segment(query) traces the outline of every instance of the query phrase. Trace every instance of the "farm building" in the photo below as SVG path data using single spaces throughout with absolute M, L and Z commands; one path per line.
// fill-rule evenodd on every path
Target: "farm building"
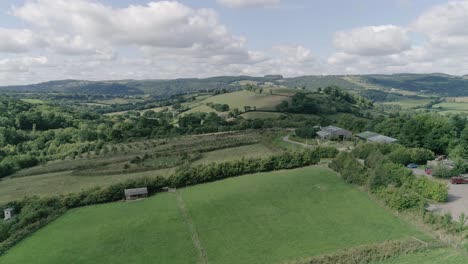
M 381 143 L 393 143 L 397 141 L 397 139 L 382 135 L 374 132 L 368 131 L 357 134 L 356 133 L 356 138 L 361 139 L 359 140 L 364 140 L 368 142 Z
M 317 132 L 317 135 L 322 139 L 347 139 L 352 137 L 352 132 L 338 127 L 332 126 L 328 126 L 326 127 L 322 127 L 320 131 Z
M 134 200 L 136 199 L 148 197 L 148 191 L 146 187 L 142 188 L 126 189 L 124 191 L 126 200 Z
M 4 220 L 8 220 L 12 218 L 14 215 L 14 209 L 12 208 L 8 208 L 4 209 Z

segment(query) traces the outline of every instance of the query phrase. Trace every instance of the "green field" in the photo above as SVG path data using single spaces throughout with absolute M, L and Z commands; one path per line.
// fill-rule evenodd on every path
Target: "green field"
M 468 256 L 451 248 L 439 248 L 441 249 L 436 249 L 408 255 L 392 258 L 386 261 L 374 263 L 375 264 L 463 264 L 468 263 Z
M 109 204 L 93 206 L 72 210 L 65 215 L 34 234 L 9 251 L 6 255 L 0 258 L 0 263 L 5 264 L 35 263 L 40 264 L 83 263 L 172 263 L 177 264 L 196 263 L 198 253 L 192 245 L 189 231 L 181 217 L 173 194 L 165 193 L 151 199 L 128 203 L 117 202 Z
M 31 104 L 45 104 L 46 102 L 40 99 L 22 99 L 20 100 Z
M 145 177 L 162 176 L 167 176 L 173 173 L 173 169 L 163 169 L 158 170 L 115 175 L 87 176 L 81 176 L 73 175 L 70 171 L 51 173 L 47 173 L 39 175 L 19 177 L 0 180 L 0 205 L 4 204 L 8 202 L 21 199 L 25 196 L 31 196 L 35 195 L 42 196 L 50 196 L 77 192 L 90 189 L 96 187 L 104 187 L 116 183 L 130 179 Z
M 208 102 L 220 104 L 228 104 L 230 107 L 230 109 L 237 108 L 243 111 L 245 106 L 256 106 L 257 110 L 266 110 L 270 111 L 272 110 L 276 110 L 276 106 L 285 100 L 289 100 L 289 98 L 285 96 L 275 95 L 270 95 L 266 89 L 263 94 L 260 94 L 247 91 L 240 91 L 218 95 L 216 96 L 210 97 L 204 100 L 203 103 L 208 103 Z
M 370 200 L 366 194 L 357 190 L 343 181 L 334 173 L 323 167 L 316 166 L 292 170 L 248 175 L 179 190 L 206 254 L 208 263 L 250 263 L 279 263 L 302 257 L 312 256 L 352 247 L 411 236 L 427 239 L 425 235 Z M 166 263 L 196 263 L 196 254 L 188 233 L 189 228 L 182 225 L 181 218 L 177 215 L 176 194 L 165 193 L 140 202 L 124 203 L 120 202 L 77 209 L 73 210 L 19 244 L 0 259 L 1 263 Z
M 444 113 L 468 113 L 468 103 L 464 102 L 446 102 L 438 104 L 437 104 L 433 106 L 433 110 L 434 109 L 438 110 Z
M 243 157 L 246 158 L 261 158 L 273 154 L 280 152 L 277 150 L 273 150 L 260 143 L 256 144 L 231 148 L 218 150 L 210 152 L 204 153 L 201 159 L 194 162 L 194 165 L 203 164 L 203 163 L 220 162 L 230 161 L 237 160 Z
M 254 111 L 252 112 L 248 112 L 241 115 L 241 117 L 242 117 L 246 119 L 276 119 L 287 115 L 283 113 L 273 112 L 264 112 Z
M 405 100 L 390 102 L 383 103 L 383 104 L 394 105 L 398 105 L 402 107 L 402 109 L 407 109 L 420 107 L 425 105 L 431 102 L 431 99 L 407 99 L 409 100 Z
M 364 193 L 343 182 L 336 174 L 323 167 L 309 167 L 294 170 L 248 175 L 180 190 L 210 263 L 278 263 L 301 257 L 313 256 L 359 245 L 412 236 L 427 240 L 427 236 L 376 204 Z M 79 263 L 114 263 L 137 262 L 152 257 L 151 263 L 194 263 L 194 249 L 189 243 L 188 227 L 184 228 L 177 213 L 176 194 L 167 193 L 158 195 L 144 201 L 129 203 L 112 203 L 73 210 L 19 244 L 0 259 L 0 263 L 60 263 L 72 259 Z

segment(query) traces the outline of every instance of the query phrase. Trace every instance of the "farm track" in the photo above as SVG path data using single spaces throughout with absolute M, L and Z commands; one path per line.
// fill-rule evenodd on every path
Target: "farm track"
M 285 142 L 294 144 L 299 145 L 306 148 L 310 148 L 313 146 L 309 145 L 308 145 L 304 143 L 294 141 L 289 139 L 289 135 L 285 136 L 281 139 Z
M 203 247 L 202 246 L 199 236 L 194 223 L 186 207 L 186 205 L 182 197 L 179 192 L 175 189 L 174 194 L 176 198 L 177 204 L 183 218 L 189 228 L 191 235 L 192 241 L 195 247 L 199 253 L 199 258 L 198 263 L 201 264 L 208 264 L 208 261 L 206 253 Z

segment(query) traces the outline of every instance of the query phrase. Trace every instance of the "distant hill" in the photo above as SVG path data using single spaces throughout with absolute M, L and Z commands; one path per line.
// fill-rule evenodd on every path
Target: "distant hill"
M 98 94 L 113 95 L 126 95 L 149 94 L 155 96 L 169 97 L 173 95 L 224 89 L 228 91 L 240 90 L 242 85 L 247 83 L 271 85 L 279 87 L 285 87 L 314 90 L 320 87 L 337 86 L 351 91 L 360 92 L 367 90 L 378 90 L 388 93 L 396 94 L 407 91 L 404 95 L 426 94 L 444 96 L 468 96 L 468 75 L 458 76 L 437 73 L 429 74 L 414 74 L 404 73 L 400 74 L 382 75 L 378 74 L 370 75 L 326 75 L 305 76 L 290 78 L 284 78 L 280 75 L 267 75 L 263 77 L 241 76 L 223 76 L 200 79 L 196 78 L 187 78 L 167 80 L 126 80 L 104 81 L 60 80 L 30 85 L 10 86 L 0 87 L 0 91 L 15 92 L 60 93 Z

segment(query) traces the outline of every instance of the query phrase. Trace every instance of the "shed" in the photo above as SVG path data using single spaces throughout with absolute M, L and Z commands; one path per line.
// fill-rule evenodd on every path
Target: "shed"
M 126 200 L 134 200 L 136 199 L 148 197 L 148 191 L 147 187 L 142 187 L 144 188 L 140 188 L 126 189 L 124 191 Z
M 12 207 L 4 209 L 4 220 L 8 220 L 12 218 L 14 215 L 14 208 L 10 208 Z
M 355 135 L 357 138 L 363 140 L 370 142 L 379 143 L 393 143 L 397 141 L 397 139 L 386 136 L 374 132 L 368 131 L 366 131 Z
M 352 132 L 338 127 L 332 126 L 328 126 L 326 127 L 322 127 L 321 130 L 316 133 L 321 139 L 344 139 L 351 138 L 352 136 Z
M 382 135 L 378 135 L 373 137 L 368 138 L 368 141 L 378 143 L 393 143 L 397 141 L 397 139 Z

